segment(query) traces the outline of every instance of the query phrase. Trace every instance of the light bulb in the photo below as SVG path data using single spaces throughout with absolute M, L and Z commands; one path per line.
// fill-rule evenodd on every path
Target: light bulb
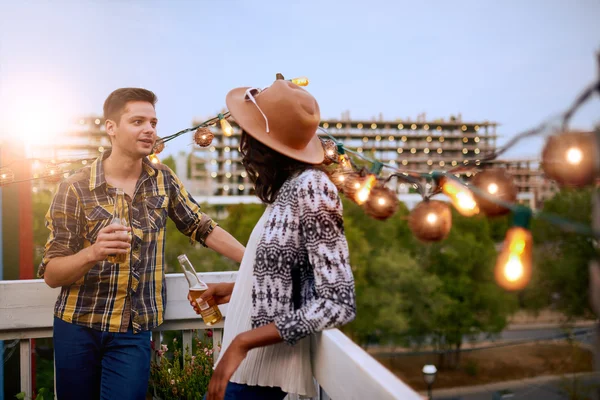
M 436 223 L 438 218 L 436 214 L 432 212 L 432 213 L 427 214 L 426 219 L 428 223 L 432 224 Z
M 498 284 L 502 287 L 508 290 L 520 290 L 527 286 L 531 278 L 532 252 L 532 246 L 533 242 L 531 233 L 525 228 L 519 226 L 515 226 L 507 231 L 506 237 L 503 248 L 498 257 L 495 269 L 495 277 Z
M 377 201 L 379 205 L 383 206 L 384 205 L 386 204 L 385 198 L 381 197 L 379 197 Z
M 224 136 L 229 137 L 233 135 L 233 129 L 229 123 L 225 118 L 220 118 L 220 125 Z
M 566 158 L 569 163 L 573 165 L 577 165 L 580 164 L 583 158 L 583 154 L 581 150 L 576 147 L 572 147 L 567 150 L 566 154 Z
M 299 77 L 291 79 L 291 82 L 299 86 L 306 86 L 309 84 L 309 80 L 307 77 L 303 76 L 301 77 Z
M 488 193 L 492 194 L 496 194 L 498 191 L 498 185 L 496 183 L 492 183 L 488 185 L 487 189 Z
M 442 192 L 447 195 L 458 212 L 465 216 L 472 216 L 479 213 L 479 208 L 470 190 L 461 184 L 450 178 L 445 178 L 442 185 Z
M 154 154 L 150 154 L 148 157 L 152 164 L 156 164 L 160 163 L 160 161 L 158 157 Z
M 365 180 L 363 184 L 357 183 L 359 185 L 358 189 L 356 193 L 356 200 L 357 204 L 361 205 L 368 200 L 371 190 L 376 180 L 375 175 L 369 175 Z

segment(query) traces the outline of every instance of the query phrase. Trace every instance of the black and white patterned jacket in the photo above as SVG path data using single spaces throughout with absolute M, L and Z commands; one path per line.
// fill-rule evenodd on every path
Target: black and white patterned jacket
M 349 261 L 349 252 L 344 232 L 341 201 L 336 188 L 323 171 L 309 169 L 290 179 L 282 186 L 276 200 L 270 207 L 270 212 L 257 247 L 253 276 L 252 305 L 252 327 L 254 328 L 274 322 L 284 341 L 291 345 L 309 334 L 345 324 L 353 320 L 356 314 L 354 280 Z

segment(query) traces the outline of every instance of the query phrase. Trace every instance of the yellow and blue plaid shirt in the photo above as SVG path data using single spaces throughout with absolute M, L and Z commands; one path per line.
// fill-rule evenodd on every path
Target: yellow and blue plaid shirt
M 135 332 L 152 329 L 163 323 L 166 292 L 164 264 L 166 220 L 167 216 L 173 220 L 180 231 L 191 239 L 204 245 L 204 241 L 217 224 L 209 217 L 200 211 L 200 207 L 189 194 L 175 174 L 165 164 L 153 165 L 144 157 L 142 173 L 137 183 L 133 199 L 127 196 L 126 216 L 132 229 L 131 250 L 124 263 L 114 264 L 105 260 L 96 264 L 78 281 L 62 288 L 55 306 L 55 315 L 65 321 L 103 331 L 126 332 L 130 321 Z M 52 258 L 72 255 L 94 243 L 100 230 L 112 222 L 116 189 L 106 183 L 102 162 L 110 154 L 106 152 L 89 166 L 61 182 L 46 217 L 46 225 L 50 231 L 38 276 L 43 277 L 46 266 Z

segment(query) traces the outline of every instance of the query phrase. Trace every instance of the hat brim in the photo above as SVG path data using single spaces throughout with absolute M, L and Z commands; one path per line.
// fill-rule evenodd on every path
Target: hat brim
M 256 106 L 251 102 L 245 100 L 245 95 L 248 87 L 242 87 L 231 90 L 226 97 L 226 105 L 231 115 L 239 126 L 250 135 L 265 145 L 278 152 L 293 159 L 314 165 L 323 163 L 324 157 L 324 150 L 320 139 L 316 133 L 306 147 L 302 149 L 293 148 L 286 145 L 275 139 L 271 133 L 267 133 L 264 119 L 260 113 L 256 113 Z

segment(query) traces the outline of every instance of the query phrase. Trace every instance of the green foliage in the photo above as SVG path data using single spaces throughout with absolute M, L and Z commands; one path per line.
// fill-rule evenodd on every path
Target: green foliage
M 154 349 L 156 356 L 156 361 L 152 361 L 151 365 L 149 386 L 154 395 L 164 400 L 201 400 L 206 391 L 213 372 L 213 360 L 212 331 L 208 330 L 203 332 L 202 337 L 194 334 L 193 349 L 186 348 L 184 354 L 177 339 L 172 340 L 172 350 L 169 350 L 168 346 L 163 344 L 160 349 Z
M 48 389 L 44 388 L 40 388 L 38 392 L 33 399 L 38 400 L 53 400 L 54 398 L 54 394 L 53 390 Z M 16 395 L 15 396 L 16 399 L 21 400 L 26 400 L 30 399 L 26 396 L 25 392 L 21 392 Z
M 174 157 L 171 155 L 161 160 L 161 163 L 169 167 L 172 171 L 176 171 L 176 163 Z
M 587 295 L 589 283 L 588 266 L 590 260 L 597 255 L 592 239 L 579 234 L 563 231 L 559 227 L 537 218 L 532 224 L 531 228 L 534 240 L 534 261 L 532 282 L 523 295 L 523 303 L 527 308 L 535 310 L 551 306 L 572 318 L 593 315 Z M 592 210 L 592 189 L 582 190 L 564 189 L 544 204 L 544 211 L 565 217 L 584 224 L 590 227 Z
M 46 221 L 45 216 L 49 209 L 54 194 L 49 191 L 41 191 L 32 195 L 33 228 L 34 252 L 34 267 L 37 271 L 37 267 L 41 262 L 44 247 L 49 235 L 49 231 L 45 226 Z
M 496 254 L 488 223 L 485 218 L 466 218 L 453 211 L 453 228 L 447 239 L 439 243 L 422 246 L 419 258 L 421 266 L 439 278 L 442 283 L 440 289 L 444 296 L 444 306 L 439 307 L 430 314 L 429 331 L 432 335 L 433 344 L 440 350 L 460 349 L 465 336 L 474 335 L 481 333 L 498 333 L 505 327 L 508 315 L 515 311 L 517 306 L 516 296 L 503 292 L 494 281 L 493 271 Z M 428 334 L 425 330 L 420 334 Z M 450 365 L 456 367 L 455 363 Z

